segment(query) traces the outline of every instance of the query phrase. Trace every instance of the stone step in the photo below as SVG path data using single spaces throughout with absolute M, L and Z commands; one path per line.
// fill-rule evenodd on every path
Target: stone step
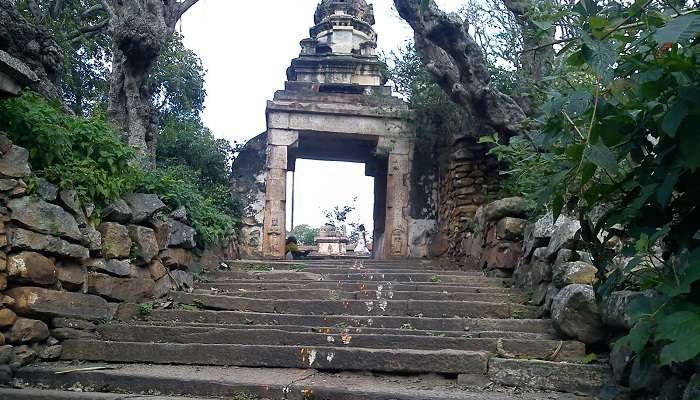
M 586 356 L 585 345 L 580 342 L 544 340 L 523 340 L 487 338 L 469 338 L 414 336 L 409 333 L 398 335 L 313 333 L 266 329 L 234 329 L 218 327 L 174 327 L 139 325 L 102 325 L 98 330 L 100 340 L 120 342 L 137 342 L 218 344 L 251 345 L 303 346 L 307 347 L 324 346 L 337 346 L 346 348 L 384 349 L 445 350 L 483 351 L 498 354 L 507 354 L 511 357 L 546 360 L 579 362 Z
M 257 291 L 239 290 L 212 293 L 212 290 L 196 289 L 193 294 L 224 294 L 230 296 L 261 299 L 276 299 L 281 300 L 285 299 L 300 300 L 384 300 L 435 300 L 458 301 L 505 302 L 525 303 L 527 299 L 523 294 L 518 295 L 497 293 L 478 293 L 460 292 L 454 293 L 440 292 L 395 291 L 390 289 L 384 290 L 348 292 L 340 290 L 330 289 L 271 290 L 261 290 Z
M 100 388 L 121 394 L 119 399 L 133 398 L 122 393 L 157 393 L 161 396 L 173 395 L 180 396 L 198 396 L 224 398 L 233 400 L 262 399 L 306 400 L 312 399 L 353 400 L 579 400 L 588 399 L 561 393 L 526 393 L 511 395 L 505 393 L 464 390 L 456 385 L 455 381 L 434 375 L 420 376 L 372 376 L 350 373 L 332 374 L 313 370 L 187 366 L 129 364 L 125 365 L 84 364 L 80 367 L 104 367 L 108 369 L 58 375 L 56 372 L 75 367 L 56 363 L 27 367 L 18 372 L 17 378 L 33 386 L 57 389 L 68 387 Z M 72 393 L 75 397 L 68 395 L 64 397 L 9 397 L 18 391 L 11 389 L 0 389 L 0 398 L 11 400 L 57 399 L 100 400 L 99 394 L 85 393 Z
M 364 301 L 360 300 L 285 300 L 255 299 L 217 295 L 188 294 L 183 292 L 171 292 L 170 297 L 177 303 L 195 305 L 205 309 L 239 311 L 249 311 L 269 313 L 318 315 L 396 316 L 456 317 L 475 318 L 534 318 L 537 314 L 537 308 L 513 303 L 497 303 L 466 301 L 393 300 Z
M 499 286 L 510 284 L 511 280 L 478 276 L 449 275 L 437 273 L 376 273 L 350 272 L 322 274 L 317 274 L 304 271 L 215 271 L 204 274 L 204 279 L 209 282 L 216 282 L 238 280 L 263 280 L 267 281 L 304 280 L 316 281 L 320 280 L 329 281 L 370 282 L 433 283 L 459 284 L 466 285 L 477 283 Z
M 492 382 L 506 386 L 523 387 L 529 387 L 535 389 L 557 391 L 590 395 L 597 394 L 601 387 L 612 379 L 611 372 L 608 366 L 598 365 L 590 365 L 532 360 L 492 359 L 489 364 L 488 377 Z
M 120 363 L 139 363 L 254 367 L 277 368 L 312 368 L 322 370 L 365 371 L 401 373 L 485 374 L 487 370 L 488 353 L 481 351 L 440 350 L 373 349 L 324 346 L 288 346 L 209 344 L 190 343 L 186 344 L 164 343 L 113 342 L 90 340 L 67 340 L 63 344 L 62 360 L 81 361 L 96 361 Z
M 308 266 L 297 271 L 320 274 L 343 274 L 347 273 L 364 274 L 371 274 L 375 275 L 384 274 L 430 274 L 431 276 L 438 275 L 462 276 L 467 277 L 484 277 L 483 273 L 479 271 L 462 271 L 418 269 L 402 268 L 392 268 L 382 267 L 378 268 L 372 267 L 355 268 L 326 266 L 322 267 Z
M 340 335 L 345 334 L 397 335 L 467 338 L 499 338 L 519 340 L 555 340 L 553 335 L 545 333 L 517 332 L 513 331 L 435 331 L 417 330 L 407 324 L 400 329 L 380 328 L 354 327 L 322 326 L 280 325 L 259 325 L 194 323 L 167 321 L 139 321 L 138 324 L 146 324 L 152 326 L 181 327 L 201 327 L 225 329 L 257 330 L 264 329 L 280 330 L 288 332 L 298 332 L 332 334 Z
M 122 393 L 107 393 L 85 392 L 49 390 L 31 388 L 19 389 L 0 388 L 0 397 L 4 400 L 123 400 L 127 397 Z M 128 396 L 128 400 L 211 400 L 211 398 L 207 399 L 199 397 L 183 397 L 143 395 L 138 395 L 132 394 Z
M 352 327 L 363 327 L 389 329 L 400 329 L 405 326 L 411 329 L 430 331 L 473 332 L 488 331 L 505 331 L 548 334 L 552 332 L 551 321 L 540 319 L 504 319 L 407 317 L 385 316 L 363 316 L 313 315 L 263 313 L 249 312 L 227 311 L 210 311 L 204 310 L 198 311 L 176 310 L 155 310 L 146 317 L 149 321 L 170 321 L 190 323 L 203 323 L 253 325 L 283 325 L 306 326 L 333 326 L 341 328 Z M 122 319 L 130 319 L 138 316 L 138 311 L 135 306 L 133 312 L 120 312 Z
M 352 292 L 368 290 L 372 291 L 390 289 L 396 291 L 404 291 L 445 292 L 454 293 L 458 292 L 518 294 L 523 292 L 516 289 L 488 283 L 473 283 L 469 285 L 421 284 L 412 284 L 385 282 L 341 282 L 319 281 L 262 281 L 255 280 L 249 281 L 207 282 L 195 283 L 195 288 L 202 289 L 209 289 L 214 288 L 222 290 L 284 290 L 317 289 L 342 290 Z
M 297 260 L 287 261 L 265 260 L 244 260 L 226 261 L 225 264 L 233 268 L 252 268 L 263 269 L 269 267 L 277 269 L 297 270 L 301 268 L 311 267 L 328 268 L 373 268 L 396 269 L 408 269 L 418 271 L 428 269 L 432 270 L 461 271 L 459 268 L 453 268 L 448 264 L 444 264 L 433 262 L 417 262 L 410 260 L 392 261 L 370 260 L 363 260 L 344 261 L 322 260 Z M 475 270 L 467 270 L 462 272 L 481 273 L 481 271 Z

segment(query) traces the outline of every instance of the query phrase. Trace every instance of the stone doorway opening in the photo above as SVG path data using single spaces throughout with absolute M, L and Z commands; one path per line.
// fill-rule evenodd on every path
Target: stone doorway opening
M 304 158 L 297 158 L 294 167 L 287 175 L 287 230 L 292 232 L 300 242 L 302 251 L 312 251 L 311 256 L 349 256 L 368 255 L 355 252 L 355 246 L 360 235 L 357 229 L 360 224 L 364 226 L 366 232 L 365 236 L 369 243 L 374 235 L 375 191 L 374 177 L 366 175 L 366 164 L 362 162 L 353 162 Z M 327 218 L 325 214 L 337 207 L 341 210 L 347 206 L 353 209 L 343 222 Z M 324 228 L 324 238 L 320 238 L 320 230 L 328 221 L 334 224 L 339 235 L 329 235 Z M 313 236 L 309 230 L 317 230 Z M 380 208 L 386 206 L 381 203 Z

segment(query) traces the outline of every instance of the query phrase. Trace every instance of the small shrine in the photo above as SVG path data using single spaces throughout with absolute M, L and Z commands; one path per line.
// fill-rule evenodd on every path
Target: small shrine
M 347 249 L 348 239 L 344 230 L 328 224 L 320 229 L 319 236 L 314 239 L 317 246 L 317 255 L 343 255 L 347 254 Z

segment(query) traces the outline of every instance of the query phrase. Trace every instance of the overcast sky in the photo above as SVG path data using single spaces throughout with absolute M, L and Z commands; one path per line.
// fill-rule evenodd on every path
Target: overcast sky
M 283 89 L 287 68 L 300 51 L 299 42 L 308 36 L 318 0 L 201 0 L 183 17 L 181 28 L 187 46 L 195 51 L 201 58 L 207 71 L 206 89 L 208 94 L 204 116 L 204 121 L 217 137 L 225 138 L 233 142 L 243 142 L 265 131 L 265 102 L 273 97 L 274 91 Z M 364 176 L 364 165 L 358 164 L 336 163 L 302 160 L 297 162 L 295 224 L 306 223 L 317 227 L 325 222 L 322 211 L 337 205 L 350 205 L 356 196 L 358 212 L 351 216 L 351 221 L 364 223 L 370 230 L 372 224 L 373 180 Z M 374 6 L 377 32 L 379 36 L 379 51 L 388 52 L 399 48 L 412 37 L 412 30 L 399 17 L 390 0 L 374 0 Z M 454 11 L 462 4 L 462 0 L 437 0 L 443 10 Z

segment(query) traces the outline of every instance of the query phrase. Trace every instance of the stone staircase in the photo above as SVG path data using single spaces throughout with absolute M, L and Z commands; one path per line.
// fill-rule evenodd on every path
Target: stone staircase
M 63 342 L 62 362 L 28 367 L 18 373 L 19 380 L 36 389 L 0 390 L 2 399 L 119 399 L 110 393 L 192 396 L 241 400 L 264 399 L 499 399 L 581 399 L 596 392 L 608 379 L 607 367 L 579 364 L 586 356 L 584 344 L 555 338 L 549 320 L 536 319 L 537 309 L 527 305 L 527 296 L 510 286 L 510 279 L 486 278 L 479 272 L 450 271 L 426 261 L 319 260 L 302 262 L 230 262 L 227 269 L 202 275 L 191 293 L 171 292 L 172 308 L 152 310 L 144 305 L 123 305 L 118 312 L 121 321 L 98 326 L 97 335 Z M 73 392 L 46 391 L 71 388 Z M 62 374 L 55 373 L 73 369 L 81 370 Z

